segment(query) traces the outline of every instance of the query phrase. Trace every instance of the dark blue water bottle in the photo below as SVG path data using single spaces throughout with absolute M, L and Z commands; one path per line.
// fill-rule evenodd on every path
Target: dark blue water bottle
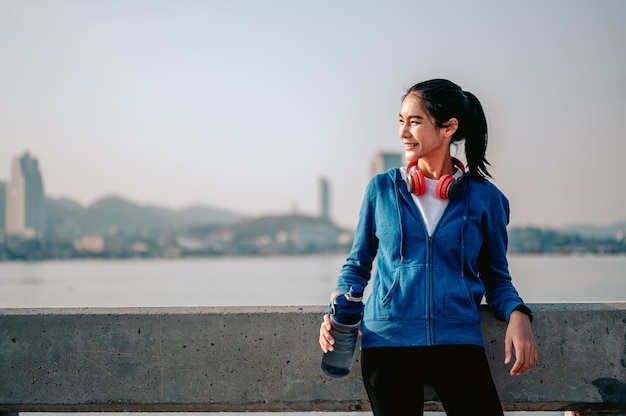
M 336 289 L 331 296 L 331 302 L 329 306 L 329 312 L 331 320 L 331 334 L 335 341 L 333 350 L 324 354 L 321 365 L 322 370 L 328 375 L 334 377 L 341 377 L 345 376 L 350 372 L 358 334 L 361 323 L 363 308 L 363 287 L 359 285 L 355 284 L 350 289 L 348 293 Z

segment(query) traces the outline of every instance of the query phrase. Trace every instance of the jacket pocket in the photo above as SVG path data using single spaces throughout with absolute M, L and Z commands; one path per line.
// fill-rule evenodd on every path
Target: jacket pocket
M 434 272 L 434 280 L 433 291 L 435 314 L 443 319 L 457 321 L 475 321 L 478 317 L 478 306 L 474 301 L 467 286 L 464 278 L 460 271 L 446 270 L 440 270 Z
M 426 291 L 426 266 L 422 265 L 416 265 L 414 266 L 405 266 L 395 269 L 392 276 L 380 274 L 376 276 L 377 281 L 375 282 L 372 293 L 366 305 L 366 309 L 370 309 L 372 319 L 390 319 L 388 318 L 401 319 L 423 317 L 426 311 L 425 307 Z

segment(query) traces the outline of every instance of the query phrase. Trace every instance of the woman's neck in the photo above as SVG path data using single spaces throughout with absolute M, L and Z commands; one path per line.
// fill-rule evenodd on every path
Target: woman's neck
M 448 174 L 452 176 L 455 172 L 454 164 L 452 163 L 452 159 L 450 155 L 446 156 L 448 157 L 443 158 L 431 159 L 427 159 L 423 158 L 418 161 L 418 167 L 422 172 L 426 178 L 434 179 L 438 180 L 443 176 Z

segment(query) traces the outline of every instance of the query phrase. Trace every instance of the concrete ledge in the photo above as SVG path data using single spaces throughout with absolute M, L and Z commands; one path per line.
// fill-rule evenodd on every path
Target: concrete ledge
M 320 370 L 321 353 L 317 341 L 324 306 L 278 307 L 117 308 L 111 309 L 72 308 L 62 309 L 0 309 L 0 412 L 51 411 L 57 412 L 89 411 L 196 412 L 341 411 L 370 410 L 361 382 L 359 367 L 344 379 L 327 378 Z M 505 324 L 494 319 L 487 309 L 483 307 L 483 329 L 488 355 L 505 409 L 511 411 L 591 411 L 626 412 L 626 303 L 532 304 L 535 315 L 534 327 L 540 350 L 540 365 L 525 375 L 511 377 L 503 364 Z M 426 406 L 427 410 L 442 410 L 436 397 L 429 391 Z

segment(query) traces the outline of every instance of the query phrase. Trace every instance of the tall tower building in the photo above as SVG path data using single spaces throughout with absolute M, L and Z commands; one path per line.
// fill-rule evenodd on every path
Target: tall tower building
M 4 235 L 6 227 L 5 228 L 6 216 L 6 191 L 7 185 L 5 181 L 0 181 L 0 236 Z
M 319 182 L 320 186 L 319 191 L 320 189 L 320 218 L 330 221 L 330 185 L 327 179 L 321 178 Z
M 398 152 L 378 151 L 373 156 L 371 160 L 370 171 L 370 175 L 373 176 L 377 174 L 385 172 L 393 167 L 399 167 L 404 165 L 405 161 L 402 153 Z
M 43 236 L 44 230 L 44 199 L 43 184 L 37 160 L 27 152 L 13 159 L 11 175 L 6 192 L 6 234 L 30 238 L 39 238 Z

